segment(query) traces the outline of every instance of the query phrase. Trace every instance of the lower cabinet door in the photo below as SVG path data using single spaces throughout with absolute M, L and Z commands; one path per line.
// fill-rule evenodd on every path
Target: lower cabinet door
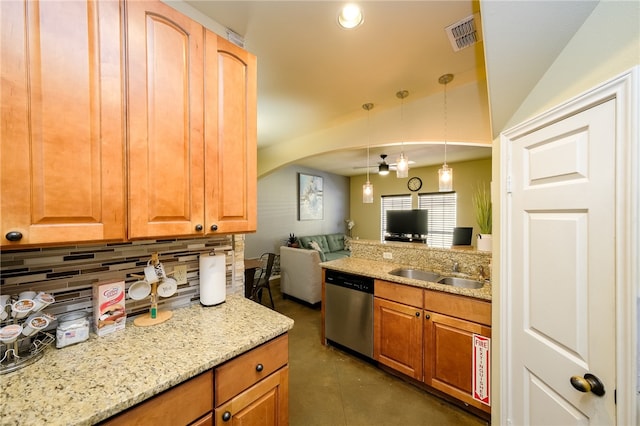
M 425 340 L 424 365 L 425 383 L 477 408 L 490 412 L 490 407 L 472 398 L 473 364 L 473 335 L 477 334 L 487 337 L 491 337 L 491 328 L 483 325 L 435 313 L 425 312 Z
M 375 297 L 374 302 L 374 359 L 380 363 L 417 380 L 423 380 L 423 367 L 422 363 L 423 353 L 422 309 Z
M 215 409 L 215 425 L 250 426 L 283 426 L 288 425 L 288 366 L 285 366 L 256 384 Z

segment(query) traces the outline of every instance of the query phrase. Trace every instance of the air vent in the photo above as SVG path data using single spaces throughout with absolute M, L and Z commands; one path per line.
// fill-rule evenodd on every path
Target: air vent
M 240 35 L 229 29 L 226 30 L 227 34 L 227 40 L 242 48 L 246 47 L 245 46 L 245 43 L 244 38 Z
M 481 40 L 481 37 L 479 21 L 479 14 L 474 14 L 455 23 L 445 28 L 445 31 L 450 41 L 454 51 L 458 51 L 477 43 Z

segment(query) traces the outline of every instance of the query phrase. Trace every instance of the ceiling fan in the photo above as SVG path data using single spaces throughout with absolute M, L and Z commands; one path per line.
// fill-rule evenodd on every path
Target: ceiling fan
M 396 163 L 389 163 L 386 161 L 387 155 L 385 154 L 380 154 L 381 161 L 376 165 L 370 165 L 369 168 L 378 167 L 378 174 L 383 175 L 387 175 L 391 171 L 396 171 Z M 358 166 L 360 167 L 355 167 L 355 169 L 366 169 L 368 166 Z M 409 161 L 409 164 L 413 164 L 413 161 Z

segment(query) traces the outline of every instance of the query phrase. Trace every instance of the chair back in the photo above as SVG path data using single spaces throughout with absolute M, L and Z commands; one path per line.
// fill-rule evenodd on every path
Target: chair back
M 276 255 L 273 253 L 266 253 L 261 256 L 261 259 L 266 256 L 266 265 L 262 269 L 263 271 L 257 284 L 268 282 L 271 276 Z
M 256 271 L 254 279 L 254 287 L 268 281 L 271 275 L 275 261 L 276 255 L 273 253 L 264 253 L 260 256 L 260 260 L 261 266 Z
M 272 308 L 275 309 L 269 281 L 271 276 L 276 255 L 273 253 L 264 253 L 261 257 L 263 264 L 259 277 L 254 282 L 250 298 L 259 303 L 261 302 L 262 290 L 267 288 Z

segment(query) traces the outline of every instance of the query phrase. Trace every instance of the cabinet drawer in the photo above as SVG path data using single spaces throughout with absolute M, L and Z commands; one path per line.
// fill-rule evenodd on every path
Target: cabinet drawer
M 437 291 L 425 290 L 424 295 L 424 309 L 431 311 L 436 312 L 490 326 L 491 324 L 491 303 L 489 302 L 462 296 Z
M 213 375 L 211 369 L 152 398 L 137 405 L 128 410 L 109 419 L 102 424 L 111 426 L 122 425 L 142 425 L 146 424 L 163 425 L 169 425 L 188 424 L 213 411 Z
M 286 366 L 272 374 L 215 409 L 215 425 L 231 425 L 288 426 L 288 399 L 289 394 L 288 387 L 288 367 Z
M 231 360 L 215 369 L 215 406 L 217 407 L 251 386 L 287 364 L 288 362 L 288 334 L 283 335 Z
M 419 308 L 423 308 L 423 289 L 421 288 L 379 280 L 375 280 L 374 295 L 377 297 L 412 306 Z

